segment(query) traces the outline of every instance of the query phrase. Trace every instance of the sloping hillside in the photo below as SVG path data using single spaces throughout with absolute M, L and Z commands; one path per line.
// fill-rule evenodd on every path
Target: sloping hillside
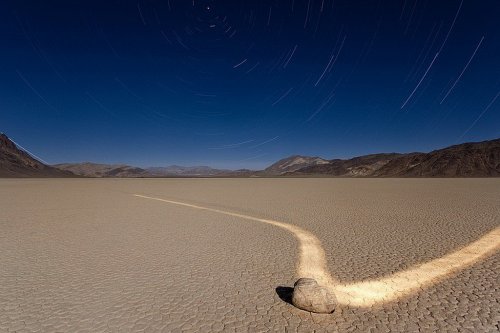
M 385 166 L 376 171 L 373 175 L 381 177 L 477 177 L 500 176 L 500 139 L 474 143 L 466 143 L 426 153 L 416 153 L 404 155 L 387 163 Z
M 70 172 L 60 170 L 44 164 L 16 146 L 5 134 L 1 133 L 0 136 L 0 177 L 71 177 L 75 175 Z
M 279 175 L 287 173 L 296 171 L 306 167 L 321 165 L 330 163 L 328 161 L 318 157 L 311 157 L 305 156 L 295 155 L 280 160 L 267 168 L 263 171 L 267 174 L 274 175 Z
M 372 176 L 374 173 L 392 160 L 402 155 L 400 154 L 390 153 L 388 154 L 376 154 L 361 156 L 346 160 L 338 159 L 331 160 L 324 164 L 311 166 L 297 170 L 294 174 L 320 174 L 336 176 L 356 177 L 363 176 Z M 293 172 L 286 175 L 293 175 Z
M 308 166 L 285 174 L 289 176 L 312 175 L 324 175 L 346 177 L 479 177 L 500 176 L 500 139 L 493 140 L 474 143 L 465 143 L 426 153 L 391 154 L 376 154 L 357 157 L 346 160 L 337 159 L 331 160 L 324 164 Z

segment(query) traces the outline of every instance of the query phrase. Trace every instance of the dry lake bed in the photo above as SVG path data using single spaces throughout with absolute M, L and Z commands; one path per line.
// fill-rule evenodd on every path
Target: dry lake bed
M 5 179 L 0 181 L 0 332 L 338 332 L 498 332 L 500 319 L 500 179 Z M 291 289 L 296 279 L 313 275 L 336 295 L 338 303 L 333 314 L 312 314 L 296 308 L 289 303 Z

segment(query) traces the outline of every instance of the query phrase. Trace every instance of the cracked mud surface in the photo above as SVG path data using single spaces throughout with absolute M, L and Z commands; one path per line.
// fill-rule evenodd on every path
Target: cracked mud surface
M 80 179 L 76 180 L 0 180 L 0 332 L 248 332 L 337 332 L 431 332 L 497 332 L 500 319 L 499 252 L 432 286 L 395 302 L 369 308 L 340 307 L 331 315 L 312 315 L 297 309 L 282 300 L 276 291 L 292 286 L 296 279 L 297 242 L 287 231 L 269 225 L 133 197 L 136 193 L 207 206 L 293 224 L 311 232 L 319 238 L 326 253 L 330 274 L 345 283 L 380 278 L 439 257 L 465 246 L 500 225 L 500 179 L 150 179 Z

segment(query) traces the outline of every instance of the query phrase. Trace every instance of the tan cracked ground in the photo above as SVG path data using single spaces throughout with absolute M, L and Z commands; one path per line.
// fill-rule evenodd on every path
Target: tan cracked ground
M 295 266 L 299 253 L 297 241 L 286 231 L 273 226 L 207 211 L 196 210 L 133 197 L 137 193 L 285 223 L 306 231 L 318 238 L 324 250 L 328 272 L 345 286 L 378 279 L 407 271 L 460 250 L 488 235 L 500 225 L 500 179 L 171 179 L 155 180 L 81 179 L 77 180 L 0 180 L 0 332 L 81 332 L 114 331 L 118 332 L 233 331 L 325 331 L 329 332 L 370 331 L 451 331 L 494 332 L 498 330 L 500 293 L 498 284 L 499 254 L 497 250 L 468 267 L 452 273 L 436 283 L 393 301 L 374 305 L 370 308 L 341 305 L 333 315 L 310 315 L 282 301 L 276 291 L 279 286 L 291 287 L 296 277 Z
M 320 241 L 312 234 L 296 226 L 273 220 L 257 218 L 247 215 L 176 201 L 134 194 L 136 197 L 158 201 L 190 208 L 213 212 L 238 218 L 270 224 L 289 231 L 297 238 L 299 245 L 299 256 L 297 264 L 297 277 L 303 277 L 312 278 L 331 291 L 336 297 L 339 304 L 360 307 L 370 307 L 374 305 L 396 301 L 442 280 L 454 273 L 460 271 L 494 253 L 500 248 L 500 227 L 495 228 L 479 239 L 458 250 L 444 256 L 416 266 L 378 279 L 344 284 L 331 277 L 326 264 L 326 256 Z

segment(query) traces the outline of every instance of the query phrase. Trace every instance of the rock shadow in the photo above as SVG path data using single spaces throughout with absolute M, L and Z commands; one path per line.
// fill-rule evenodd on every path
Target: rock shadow
M 293 306 L 292 302 L 293 288 L 284 286 L 279 286 L 275 289 L 276 291 L 277 296 L 278 295 L 280 299 L 289 304 L 292 304 Z

